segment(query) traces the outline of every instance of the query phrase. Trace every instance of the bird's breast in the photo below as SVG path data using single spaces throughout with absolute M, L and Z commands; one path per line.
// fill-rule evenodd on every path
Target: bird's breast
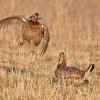
M 24 34 L 28 41 L 29 39 L 30 43 L 35 43 L 33 44 L 37 45 L 41 42 L 43 35 L 43 31 L 41 25 L 36 25 L 26 24 L 24 27 Z

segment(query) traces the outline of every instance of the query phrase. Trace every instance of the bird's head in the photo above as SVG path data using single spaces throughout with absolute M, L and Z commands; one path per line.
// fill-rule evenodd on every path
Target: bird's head
M 61 52 L 60 54 L 59 52 L 59 61 L 58 65 L 62 66 L 66 66 L 66 57 L 64 53 L 65 52 Z
M 41 19 L 43 19 L 39 17 L 39 13 L 34 13 L 33 15 L 29 17 L 29 20 L 33 20 L 31 21 L 36 22 Z

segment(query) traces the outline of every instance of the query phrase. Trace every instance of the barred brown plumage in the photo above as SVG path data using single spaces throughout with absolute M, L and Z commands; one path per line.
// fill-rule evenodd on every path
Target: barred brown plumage
M 33 55 L 34 53 L 37 54 L 35 50 L 33 49 L 38 46 L 39 46 L 40 43 L 42 43 L 42 46 L 40 55 L 43 55 L 45 53 L 48 46 L 49 38 L 50 40 L 50 35 L 48 29 L 48 28 L 45 24 L 41 24 L 39 21 L 39 19 L 42 19 L 38 17 L 40 16 L 38 15 L 40 14 L 36 13 L 31 16 L 32 17 L 27 18 L 23 16 L 12 16 L 4 19 L 0 21 L 0 28 L 6 28 L 10 25 L 13 24 L 17 24 L 21 23 L 23 24 L 22 29 L 22 36 L 23 40 L 20 44 L 19 42 L 19 46 L 22 47 L 25 42 L 27 42 L 33 46 L 33 48 L 31 52 Z
M 94 64 L 90 64 L 90 66 L 85 70 L 81 70 L 75 67 L 67 66 L 66 63 L 65 55 L 62 51 L 59 55 L 60 57 L 59 58 L 59 62 L 56 70 L 55 71 L 55 75 L 57 79 L 61 84 L 62 82 L 62 81 L 66 83 L 68 85 L 73 83 L 76 87 L 77 86 L 85 83 L 89 83 L 88 78 L 90 74 L 93 70 L 94 68 Z

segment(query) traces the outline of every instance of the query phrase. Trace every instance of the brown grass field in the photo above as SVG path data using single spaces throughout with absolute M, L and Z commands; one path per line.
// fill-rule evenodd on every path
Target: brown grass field
M 38 12 L 43 19 L 42 19 L 41 23 L 43 23 L 47 24 L 50 32 L 50 40 L 48 48 L 44 56 L 42 57 L 27 55 L 27 53 L 30 49 L 30 45 L 26 44 L 21 48 L 18 48 L 17 44 L 22 40 L 21 31 L 21 25 L 12 25 L 8 27 L 9 28 L 3 30 L 2 28 L 0 31 L 0 100 L 100 100 L 100 44 L 100 0 L 0 0 L 0 20 L 4 18 L 8 17 L 12 15 L 23 15 L 27 17 L 28 17 L 35 13 L 36 12 Z M 90 63 L 94 63 L 95 65 L 95 69 L 89 79 L 90 83 L 86 86 L 74 87 L 70 85 L 71 86 L 64 86 L 53 84 L 51 84 L 51 80 L 57 65 L 59 57 L 59 53 L 62 51 L 65 52 L 67 60 L 67 64 L 69 65 L 76 66 L 81 69 L 86 69 Z M 16 73 L 9 70 L 8 69 L 12 68 L 12 67 L 17 69 Z

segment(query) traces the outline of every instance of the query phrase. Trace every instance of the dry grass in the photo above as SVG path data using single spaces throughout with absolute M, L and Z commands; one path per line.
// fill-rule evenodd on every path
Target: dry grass
M 40 12 L 40 15 L 43 19 L 42 23 L 46 23 L 48 25 L 50 32 L 51 37 L 48 49 L 45 55 L 41 58 L 35 56 L 27 55 L 28 50 L 29 51 L 30 47 L 27 43 L 23 48 L 18 48 L 17 45 L 22 39 L 21 34 L 21 28 L 16 25 L 10 26 L 8 29 L 4 30 L 0 30 L 0 100 L 99 100 L 100 96 L 100 66 L 99 68 L 100 60 L 100 5 L 100 1 L 98 0 L 42 0 L 11 0 L 3 1 L 5 0 L 0 0 L 0 19 L 13 15 L 24 15 L 28 17 L 29 16 L 36 12 Z M 77 88 L 72 86 L 66 86 L 68 87 L 52 84 L 50 82 L 57 64 L 58 59 L 58 55 L 60 51 L 65 51 L 67 58 L 67 64 L 70 65 L 74 65 L 80 67 L 80 69 L 83 69 L 87 68 L 89 63 L 94 63 L 96 66 L 94 71 L 89 80 L 90 80 L 90 84 L 87 86 L 81 86 Z M 15 73 L 11 71 L 7 70 L 8 66 L 12 68 L 13 67 L 17 68 L 17 72 Z M 4 70 L 1 66 L 7 66 Z

